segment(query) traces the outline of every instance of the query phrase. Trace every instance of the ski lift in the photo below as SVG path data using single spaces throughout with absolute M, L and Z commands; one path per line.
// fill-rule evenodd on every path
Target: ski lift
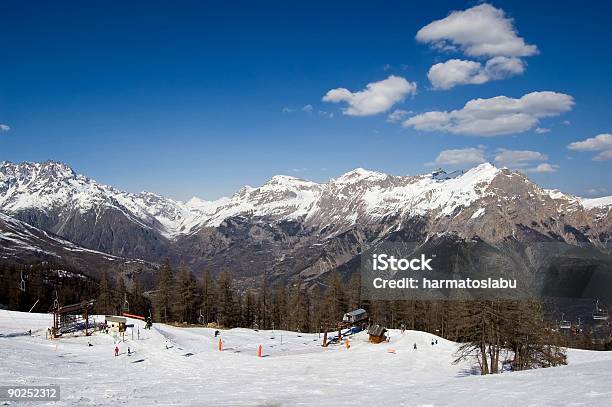
M 601 308 L 599 305 L 599 300 L 597 299 L 595 306 L 595 308 L 593 314 L 593 320 L 600 321 L 607 321 L 609 317 L 607 309 Z
M 571 322 L 567 320 L 565 320 L 564 315 L 565 315 L 563 312 L 561 320 L 559 324 L 559 328 L 562 329 L 571 329 Z
M 127 300 L 127 293 L 124 293 L 124 305 L 123 303 L 124 312 L 129 312 L 129 302 Z
M 205 321 L 205 319 L 202 313 L 201 309 L 200 308 L 199 313 L 198 322 L 203 325 Z
M 24 279 L 23 272 L 22 270 L 21 272 L 21 281 L 19 287 L 20 291 L 25 292 L 26 292 L 26 283 Z

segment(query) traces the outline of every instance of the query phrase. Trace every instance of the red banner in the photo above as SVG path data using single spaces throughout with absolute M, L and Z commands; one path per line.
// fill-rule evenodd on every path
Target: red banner
M 144 322 L 145 318 L 146 317 L 132 314 L 124 313 L 122 315 L 125 317 L 133 318 L 143 320 Z

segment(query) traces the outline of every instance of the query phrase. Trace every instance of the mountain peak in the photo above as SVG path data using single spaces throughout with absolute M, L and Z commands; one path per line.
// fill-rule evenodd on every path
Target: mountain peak
M 359 167 L 352 170 L 340 176 L 336 181 L 343 182 L 353 182 L 358 181 L 364 179 L 382 179 L 387 177 L 388 175 L 384 173 L 373 171 Z
M 5 172 L 10 172 L 16 174 L 37 174 L 35 175 L 43 174 L 47 174 L 64 178 L 71 178 L 77 175 L 70 166 L 62 162 L 52 160 L 48 160 L 41 163 L 26 161 L 19 163 L 13 163 L 9 161 L 3 161 L 0 168 Z

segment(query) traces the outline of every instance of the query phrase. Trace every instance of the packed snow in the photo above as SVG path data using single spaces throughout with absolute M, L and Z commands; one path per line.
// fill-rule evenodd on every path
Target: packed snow
M 582 198 L 581 201 L 582 204 L 585 209 L 601 208 L 606 207 L 611 207 L 612 205 L 612 196 L 606 196 L 608 197 L 594 198 Z
M 61 401 L 47 405 L 86 406 L 90 405 L 255 406 L 383 405 L 430 406 L 561 406 L 609 406 L 612 399 L 612 352 L 569 350 L 569 365 L 560 367 L 479 377 L 469 363 L 452 364 L 457 344 L 424 332 L 391 330 L 390 343 L 370 344 L 364 332 L 349 337 L 349 350 L 344 343 L 322 348 L 320 335 L 281 331 L 258 331 L 247 329 L 222 330 L 223 351 L 219 351 L 213 328 L 179 328 L 156 323 L 149 332 L 139 320 L 128 321 L 135 324 L 134 339 L 129 327 L 123 343 L 117 334 L 96 333 L 89 337 L 67 337 L 56 340 L 45 340 L 46 329 L 52 322 L 49 314 L 32 314 L 0 310 L 0 382 L 4 385 L 61 385 Z M 263 357 L 256 357 L 259 345 L 263 346 Z M 116 343 L 120 349 L 120 356 L 113 356 Z M 133 353 L 127 356 L 128 346 Z M 32 336 L 26 333 L 31 328 Z

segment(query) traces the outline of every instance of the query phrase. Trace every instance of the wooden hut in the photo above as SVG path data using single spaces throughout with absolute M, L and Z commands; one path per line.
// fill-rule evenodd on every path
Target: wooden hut
M 386 335 L 387 329 L 381 326 L 381 325 L 375 324 L 377 325 L 371 325 L 368 330 L 369 340 L 369 342 L 376 343 L 380 343 L 386 341 Z

